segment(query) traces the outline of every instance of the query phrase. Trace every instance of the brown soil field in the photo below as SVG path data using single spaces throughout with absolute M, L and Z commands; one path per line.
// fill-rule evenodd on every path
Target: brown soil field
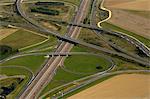
M 107 8 L 108 7 L 120 4 L 127 3 L 135 1 L 136 0 L 105 0 L 104 4 Z
M 150 23 L 149 25 L 150 21 L 149 18 L 146 18 L 147 14 L 144 13 L 149 13 L 150 15 L 150 9 L 147 8 L 150 6 L 146 5 L 150 3 L 150 0 L 105 0 L 104 2 L 104 6 L 108 9 L 112 11 L 112 16 L 107 22 L 111 23 L 122 28 L 135 33 L 141 36 L 148 38 L 150 38 Z M 141 16 L 142 13 L 138 14 L 133 13 L 129 11 L 130 10 L 135 11 L 133 10 L 139 11 L 146 10 L 148 11 L 143 12 L 143 16 L 142 14 Z
M 119 0 L 121 1 L 117 0 L 114 0 L 110 2 L 114 2 L 112 4 L 108 3 L 109 4 L 105 3 L 107 4 L 106 7 L 114 8 L 119 9 L 124 9 L 133 10 L 146 11 L 150 11 L 150 0 L 129 0 L 131 1 L 127 0 Z M 104 0 L 107 2 L 109 2 L 109 0 Z
M 4 39 L 4 38 L 17 31 L 19 29 L 0 29 L 0 40 Z
M 149 38 L 150 38 L 150 20 L 141 16 L 137 15 L 138 14 L 133 14 L 127 11 L 122 10 L 118 9 L 111 9 L 112 13 L 112 15 L 111 19 L 110 19 L 107 21 L 115 25 L 127 30 L 135 33 L 144 37 Z
M 121 74 L 123 75 L 119 75 L 102 82 L 87 89 L 82 91 L 81 92 L 70 97 L 67 99 L 150 99 L 150 75 L 138 74 Z

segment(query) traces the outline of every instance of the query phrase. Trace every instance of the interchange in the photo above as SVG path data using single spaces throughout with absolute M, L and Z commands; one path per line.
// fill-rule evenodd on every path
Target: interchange
M 21 6 L 20 5 L 23 0 L 17 0 L 16 4 L 17 6 L 18 11 L 21 15 L 25 19 L 31 24 L 35 27 L 40 29 L 41 32 L 44 32 L 49 33 L 53 35 L 62 40 L 64 41 L 60 44 L 60 47 L 55 51 L 58 52 L 66 52 L 71 51 L 69 50 L 73 47 L 72 43 L 74 44 L 78 44 L 82 46 L 91 48 L 101 51 L 112 54 L 120 56 L 126 58 L 130 59 L 145 65 L 149 65 L 149 64 L 147 61 L 146 63 L 141 60 L 136 59 L 133 57 L 129 56 L 125 54 L 120 53 L 112 51 L 90 44 L 80 41 L 73 39 L 71 38 L 76 38 L 77 34 L 79 34 L 80 30 L 80 28 L 73 26 L 71 26 L 71 29 L 65 37 L 60 35 L 53 32 L 51 32 L 42 27 L 35 22 L 29 19 L 24 12 L 21 12 L 24 10 L 20 10 L 21 8 Z M 56 56 L 58 57 L 53 57 L 49 59 L 49 60 L 46 64 L 46 68 L 45 65 L 41 71 L 40 71 L 41 73 L 39 77 L 37 75 L 35 78 L 32 82 L 32 83 L 36 84 L 36 82 L 38 82 L 38 80 L 36 80 L 36 77 L 41 80 L 40 82 L 42 81 L 44 83 L 49 83 L 43 79 L 45 79 L 47 78 L 42 76 L 53 75 L 47 79 L 51 80 L 53 76 L 54 75 L 50 73 L 54 71 L 58 68 L 57 67 L 60 63 L 58 61 L 62 61 L 64 60 L 62 56 Z M 31 88 L 36 88 L 33 90 L 35 91 L 31 91 L 28 93 L 32 95 L 25 94 L 19 98 L 22 99 L 28 99 L 29 97 L 34 98 L 35 98 L 35 93 L 37 93 L 37 90 L 41 88 L 42 88 L 43 85 L 39 84 L 35 85 L 35 87 L 34 86 L 29 88 L 29 90 L 27 89 L 26 92 L 33 89 Z M 72 34 L 73 30 L 76 31 L 72 36 Z M 79 21 L 78 22 L 76 18 L 75 20 L 77 21 L 78 23 Z M 71 37 L 66 37 L 66 36 L 70 36 Z M 47 74 L 45 74 L 45 71 L 46 71 Z M 30 83 L 29 87 L 31 85 Z M 40 87 L 40 88 L 37 87 L 41 86 Z M 50 68 L 47 67 L 52 67 Z M 55 61 L 56 59 L 57 61 Z M 51 62 L 51 66 L 50 64 Z M 44 74 L 42 74 L 43 72 Z M 27 95 L 29 96 L 26 96 Z
M 21 99 L 36 98 L 36 97 L 39 92 L 39 90 L 51 80 L 54 74 L 54 71 L 58 68 L 60 61 L 62 61 L 64 57 L 60 56 L 56 56 L 58 57 L 53 57 L 49 58 L 47 62 L 40 72 L 37 74 L 35 78 L 32 82 L 23 93 L 19 98 Z M 74 20 L 79 23 L 80 21 L 84 19 L 84 13 L 80 14 L 80 10 L 83 11 L 85 11 L 85 8 L 88 3 L 88 1 L 84 0 L 83 0 L 80 5 L 79 11 L 76 15 Z M 67 42 L 62 42 L 59 46 L 55 52 L 66 52 L 70 51 L 70 50 L 73 46 L 73 45 Z M 78 33 L 80 33 L 80 29 L 82 28 L 71 26 L 70 25 L 67 35 L 68 35 L 73 38 L 75 38 Z M 16 3 L 17 5 L 21 3 L 21 2 L 23 2 L 18 0 Z M 32 23 L 31 21 L 30 23 Z
M 39 32 L 44 33 L 50 34 L 56 37 L 61 40 L 71 43 L 76 45 L 76 44 L 86 47 L 90 47 L 88 48 L 94 49 L 96 50 L 105 52 L 111 54 L 117 55 L 125 58 L 130 59 L 142 64 L 146 65 L 150 65 L 148 62 L 148 60 L 146 63 L 140 60 L 138 60 L 134 58 L 132 58 L 132 57 L 125 54 L 112 51 L 98 46 L 94 45 L 81 41 L 79 41 L 75 39 L 65 36 L 63 36 L 58 33 L 50 31 L 43 27 L 33 20 L 28 17 L 27 16 L 23 10 L 22 11 L 21 5 L 21 1 L 19 0 L 17 0 L 16 5 L 17 9 L 21 16 L 31 24 L 35 27 L 35 29 L 39 30 Z M 113 32 L 114 34 L 119 35 L 123 37 L 123 34 L 115 32 Z M 99 30 L 101 31 L 104 31 L 104 29 L 94 28 Z M 146 51 L 149 52 L 149 50 Z

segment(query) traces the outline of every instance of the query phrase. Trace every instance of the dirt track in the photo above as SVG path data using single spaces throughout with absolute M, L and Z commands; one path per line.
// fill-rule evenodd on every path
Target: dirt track
M 122 75 L 116 76 L 105 81 L 87 89 L 83 91 L 68 98 L 69 99 L 150 99 L 150 75 L 134 74 L 124 74 Z

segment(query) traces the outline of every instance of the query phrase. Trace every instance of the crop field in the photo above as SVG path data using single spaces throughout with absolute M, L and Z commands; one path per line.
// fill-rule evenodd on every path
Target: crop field
M 107 4 L 105 4 L 107 7 L 119 9 L 126 9 L 131 10 L 146 11 L 150 11 L 149 6 L 150 1 L 148 0 L 131 0 L 133 1 L 129 0 L 131 1 L 127 0 L 123 0 L 119 2 L 116 0 L 106 0 L 106 3 Z M 111 4 L 109 4 L 107 3 L 108 2 L 115 2 Z
M 120 1 L 116 0 L 108 0 L 104 2 L 104 5 L 109 7 L 110 6 L 116 5 L 119 4 L 127 3 L 131 2 L 131 0 L 118 0 Z M 132 0 L 132 1 L 136 1 L 137 0 Z
M 0 29 L 0 40 L 1 40 L 12 34 L 18 30 L 16 29 L 10 29 L 2 28 L 4 29 Z
M 142 17 L 149 19 L 150 19 L 150 11 L 143 11 L 131 10 L 125 10 L 133 14 L 135 14 Z
M 80 99 L 89 99 L 93 98 L 95 99 L 104 98 L 102 99 L 108 98 L 106 99 L 111 98 L 115 99 L 118 98 L 122 98 L 122 97 L 130 99 L 136 99 L 137 97 L 142 99 L 143 98 L 148 98 L 149 96 L 149 80 L 148 80 L 150 77 L 149 75 L 135 74 L 122 74 L 124 75 L 119 75 L 105 81 L 87 89 L 83 91 L 68 98 L 69 99 L 77 99 L 77 97 L 80 97 Z
M 142 17 L 136 14 L 130 13 L 124 10 L 114 9 L 110 10 L 112 11 L 113 15 L 110 20 L 107 21 L 115 25 L 125 29 L 132 32 L 136 33 L 138 35 L 142 36 L 146 38 L 150 38 L 150 31 L 149 33 L 150 25 L 147 23 L 150 23 L 149 19 Z
M 131 1 L 127 0 L 123 0 L 119 2 L 117 1 L 119 0 L 105 0 L 104 5 L 107 9 L 111 10 L 112 14 L 112 17 L 106 22 L 108 22 L 124 29 L 132 32 L 138 35 L 142 36 L 146 38 L 150 38 L 150 31 L 149 33 L 150 25 L 147 23 L 150 23 L 148 16 L 149 18 L 149 7 L 148 9 L 149 5 L 148 7 L 149 0 L 135 0 Z
M 2 40 L 1 39 L 0 45 L 6 45 L 12 47 L 13 49 L 17 49 L 28 46 L 32 44 L 38 43 L 46 39 L 47 38 L 34 34 L 31 32 L 24 30 L 20 29 L 22 30 L 19 30 L 12 34 Z M 32 40 L 31 38 L 32 36 Z

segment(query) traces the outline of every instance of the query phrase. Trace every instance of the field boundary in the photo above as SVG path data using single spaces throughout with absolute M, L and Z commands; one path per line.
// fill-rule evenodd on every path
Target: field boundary
M 46 42 L 51 38 L 49 37 L 45 40 L 44 40 L 41 42 L 27 46 L 19 49 L 19 51 L 22 51 L 26 49 L 40 45 Z

